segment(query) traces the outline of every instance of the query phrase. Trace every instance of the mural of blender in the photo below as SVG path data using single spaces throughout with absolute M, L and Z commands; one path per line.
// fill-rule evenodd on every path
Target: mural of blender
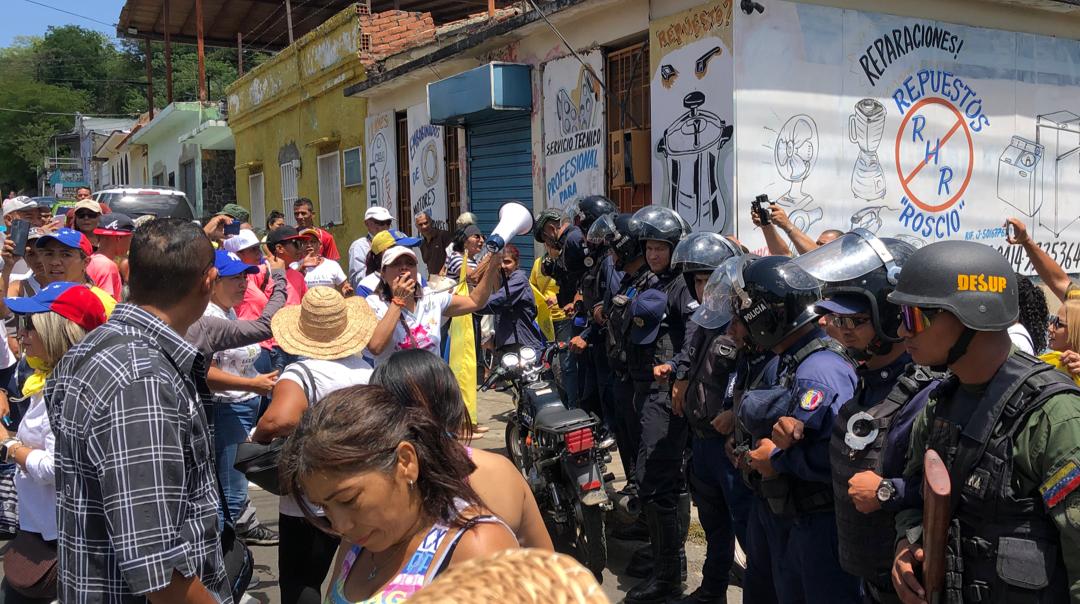
M 863 98 L 854 105 L 854 113 L 849 116 L 848 135 L 850 142 L 858 144 L 860 151 L 854 166 L 851 181 L 851 188 L 855 197 L 868 201 L 884 198 L 886 192 L 885 175 L 877 153 L 884 131 L 887 111 L 884 106 L 875 99 Z

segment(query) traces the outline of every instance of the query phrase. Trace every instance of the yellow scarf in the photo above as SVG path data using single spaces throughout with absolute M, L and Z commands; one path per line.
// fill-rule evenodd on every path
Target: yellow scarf
M 1039 356 L 1038 358 L 1058 370 L 1073 378 L 1074 382 L 1078 385 L 1080 385 L 1080 376 L 1075 376 L 1070 373 L 1068 369 L 1061 360 L 1061 352 L 1055 351 L 1050 351 Z
M 22 391 L 23 397 L 29 397 L 42 391 L 45 387 L 46 380 L 52 368 L 47 366 L 43 359 L 36 357 L 28 356 L 26 359 L 27 363 L 35 372 L 25 381 Z

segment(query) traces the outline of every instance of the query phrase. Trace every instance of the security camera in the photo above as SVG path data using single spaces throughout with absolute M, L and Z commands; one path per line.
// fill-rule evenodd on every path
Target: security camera
M 759 13 L 764 13 L 764 6 L 759 2 L 752 0 L 742 0 L 740 6 L 741 10 L 748 15 L 752 15 L 755 10 Z

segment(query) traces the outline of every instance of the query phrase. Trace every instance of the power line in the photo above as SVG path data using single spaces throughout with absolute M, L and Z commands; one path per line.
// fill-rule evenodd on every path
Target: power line
M 26 2 L 36 5 L 54 10 L 107 26 L 112 27 L 116 27 L 117 23 L 109 23 L 101 21 L 97 19 L 76 13 L 40 2 L 36 0 L 23 0 Z
M 299 29 L 299 26 L 310 19 L 314 16 L 321 14 L 318 9 L 325 7 L 315 6 L 309 14 L 293 25 L 293 30 Z M 288 32 L 288 30 L 282 30 L 275 38 L 265 45 L 260 47 L 260 52 L 265 52 L 271 46 L 277 42 L 280 38 Z M 301 1 L 297 6 L 293 7 L 294 11 L 307 5 L 315 0 L 307 0 L 305 1 Z
M 127 113 L 105 114 L 68 113 L 62 112 L 54 112 L 27 110 L 14 108 L 0 107 L 0 111 L 40 115 L 69 116 L 96 117 L 131 117 L 140 115 L 140 113 Z

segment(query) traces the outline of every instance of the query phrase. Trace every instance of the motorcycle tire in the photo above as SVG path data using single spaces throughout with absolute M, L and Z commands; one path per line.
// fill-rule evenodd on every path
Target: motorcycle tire
M 512 417 L 508 420 L 505 432 L 505 444 L 507 455 L 512 462 L 524 475 L 528 464 L 525 440 L 521 426 L 516 417 Z
M 603 583 L 603 571 L 606 567 L 607 561 L 607 548 L 604 511 L 598 506 L 583 506 L 578 502 L 578 520 L 576 546 L 576 559 L 592 572 L 598 583 Z

